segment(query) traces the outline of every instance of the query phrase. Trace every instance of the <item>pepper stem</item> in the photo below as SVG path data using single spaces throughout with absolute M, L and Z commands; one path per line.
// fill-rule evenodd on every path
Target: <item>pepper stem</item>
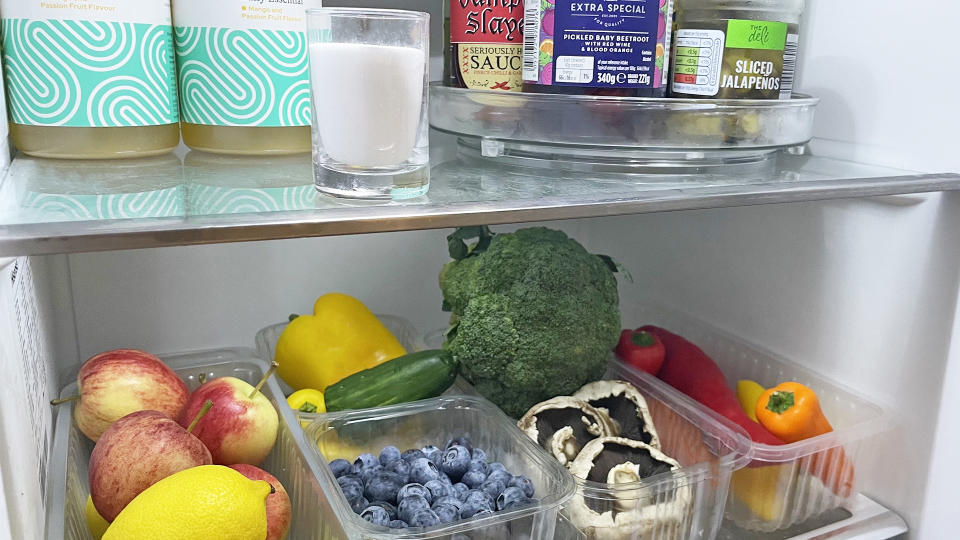
M 270 369 L 266 372 L 262 378 L 254 388 L 248 397 L 251 399 L 253 399 L 272 374 L 278 369 L 279 365 L 275 360 L 271 365 Z
M 631 336 L 631 343 L 637 346 L 643 347 L 647 347 L 655 345 L 655 339 L 649 332 L 643 331 L 636 331 Z
M 201 408 L 186 429 L 187 433 L 191 433 L 200 420 L 209 412 L 213 405 L 212 400 L 206 400 Z
M 771 395 L 766 406 L 767 409 L 777 414 L 781 414 L 792 407 L 795 403 L 795 397 L 793 392 L 779 391 L 775 391 Z

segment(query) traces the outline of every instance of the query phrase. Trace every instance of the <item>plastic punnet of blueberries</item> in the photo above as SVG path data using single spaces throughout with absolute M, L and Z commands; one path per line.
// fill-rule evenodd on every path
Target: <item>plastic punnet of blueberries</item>
M 384 447 L 377 456 L 367 453 L 359 456 L 351 463 L 341 458 L 330 462 L 330 468 L 353 511 L 369 522 L 390 528 L 429 527 L 536 504 L 533 482 L 525 476 L 512 474 L 499 462 L 488 463 L 486 454 L 482 449 L 473 447 L 468 437 L 462 436 L 449 440 L 442 450 L 434 445 L 402 451 L 393 446 Z

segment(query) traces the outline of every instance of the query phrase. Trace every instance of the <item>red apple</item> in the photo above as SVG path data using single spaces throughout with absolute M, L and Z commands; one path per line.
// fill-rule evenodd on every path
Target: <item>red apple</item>
M 93 441 L 97 441 L 112 423 L 133 412 L 144 410 L 153 410 L 173 419 L 177 419 L 185 406 L 189 394 L 185 385 L 176 373 L 155 356 L 140 350 L 122 349 L 101 353 L 90 358 L 81 368 L 78 375 L 79 402 L 76 407 L 74 416 L 80 430 Z
M 229 466 L 252 480 L 262 480 L 271 484 L 275 491 L 266 497 L 267 535 L 266 540 L 281 540 L 285 538 L 289 529 L 292 511 L 290 499 L 283 485 L 271 474 L 257 467 L 246 464 L 235 464 Z
M 123 508 L 141 492 L 155 483 L 172 474 L 195 466 L 212 464 L 211 454 L 200 440 L 176 422 L 160 412 L 147 410 L 131 413 L 113 423 L 103 434 L 95 446 L 89 461 L 89 481 L 91 496 L 94 505 L 99 514 L 108 521 L 113 521 Z
M 198 422 L 193 432 L 210 450 L 214 464 L 227 465 L 242 463 L 256 465 L 263 461 L 273 448 L 276 438 L 278 426 L 278 415 L 270 401 L 258 390 L 275 369 L 271 369 L 256 388 L 235 377 L 222 377 L 206 382 L 192 393 L 180 418 L 180 425 L 187 426 L 206 400 L 213 401 L 213 409 Z

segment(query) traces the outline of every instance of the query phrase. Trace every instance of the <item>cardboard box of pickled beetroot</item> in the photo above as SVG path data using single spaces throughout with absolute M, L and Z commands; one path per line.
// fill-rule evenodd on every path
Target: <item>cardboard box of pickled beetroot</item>
M 665 358 L 655 377 L 647 373 L 639 374 L 651 385 L 661 389 L 681 390 L 696 399 L 695 406 L 704 412 L 712 409 L 703 403 L 711 402 L 713 408 L 727 408 L 727 418 L 737 415 L 739 424 L 748 427 L 750 436 L 742 430 L 737 436 L 751 458 L 748 466 L 733 472 L 725 517 L 741 528 L 766 532 L 780 530 L 803 522 L 824 512 L 845 506 L 855 498 L 862 478 L 868 474 L 867 450 L 879 436 L 894 428 L 893 418 L 886 408 L 797 364 L 692 318 L 664 308 L 635 307 L 624 319 L 649 326 L 642 328 L 657 336 L 664 346 Z M 726 395 L 726 405 L 721 404 L 721 389 Z M 801 426 L 816 427 L 801 431 Z

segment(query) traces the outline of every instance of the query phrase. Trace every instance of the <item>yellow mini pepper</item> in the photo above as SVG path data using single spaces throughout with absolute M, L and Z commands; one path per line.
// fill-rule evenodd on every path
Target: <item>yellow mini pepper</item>
M 405 354 L 406 350 L 392 334 L 362 302 L 348 295 L 337 293 L 331 293 L 320 297 L 315 302 L 312 315 L 301 315 L 291 321 L 280 336 L 276 347 L 275 360 L 279 364 L 278 375 L 294 389 L 312 388 L 322 391 L 332 384 L 348 376 Z
M 287 397 L 288 404 L 293 410 L 306 413 L 326 413 L 324 394 L 317 389 L 300 389 Z

